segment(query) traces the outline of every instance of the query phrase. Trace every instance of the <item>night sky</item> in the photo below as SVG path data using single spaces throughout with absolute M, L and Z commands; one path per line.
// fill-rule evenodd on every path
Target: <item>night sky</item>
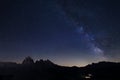
M 119 0 L 4 0 L 0 1 L 0 61 L 9 61 L 20 62 L 27 56 L 31 56 L 34 60 L 41 59 L 49 59 L 55 63 L 58 64 L 68 66 L 74 66 L 72 65 L 81 66 L 86 65 L 93 62 L 104 61 L 120 61 L 120 4 Z

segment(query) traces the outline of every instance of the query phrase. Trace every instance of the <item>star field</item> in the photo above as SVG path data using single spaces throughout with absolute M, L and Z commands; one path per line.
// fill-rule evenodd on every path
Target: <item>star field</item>
M 93 62 L 104 61 L 120 61 L 119 59 L 120 53 L 119 55 L 120 49 L 120 30 L 119 32 L 120 26 L 119 20 L 120 18 L 119 1 L 95 0 L 89 1 L 91 0 L 34 0 L 36 1 L 28 0 L 30 1 L 24 0 L 16 0 L 8 1 L 10 0 L 6 0 L 4 1 L 0 1 L 0 61 L 10 61 L 21 62 L 21 61 L 24 57 L 29 56 L 33 57 L 35 60 L 41 58 L 45 59 L 49 59 L 54 62 L 61 65 L 71 66 L 73 65 L 82 66 Z

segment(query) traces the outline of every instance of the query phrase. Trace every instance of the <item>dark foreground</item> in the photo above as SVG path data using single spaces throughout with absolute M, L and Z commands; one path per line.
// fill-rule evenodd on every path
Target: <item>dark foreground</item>
M 76 67 L 69 67 L 59 66 L 55 64 L 48 60 L 42 61 L 44 60 L 38 60 L 40 61 L 33 62 L 33 60 L 28 57 L 28 58 L 25 59 L 22 64 L 18 64 L 9 62 L 3 62 L 5 63 L 1 62 L 0 65 L 0 80 L 120 80 L 120 63 L 105 62 L 101 62 L 85 66 L 86 67 L 80 67 L 82 68 Z

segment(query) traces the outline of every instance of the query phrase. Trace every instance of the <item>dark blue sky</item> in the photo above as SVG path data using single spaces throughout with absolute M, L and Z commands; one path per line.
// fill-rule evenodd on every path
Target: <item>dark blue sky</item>
M 106 60 L 109 61 L 119 61 L 120 37 L 119 27 L 120 25 L 119 21 L 120 17 L 119 12 L 120 14 L 119 6 L 118 2 L 113 1 L 101 0 L 96 1 L 94 0 L 91 1 L 87 0 L 34 0 L 36 1 L 30 0 L 14 0 L 8 1 L 10 0 L 6 0 L 0 2 L 0 36 L 0 60 L 3 61 L 13 61 L 20 62 L 24 57 L 29 56 L 33 57 L 35 60 L 41 58 L 45 59 L 49 59 L 58 64 L 65 65 L 76 65 L 80 66 L 88 64 L 93 62 Z

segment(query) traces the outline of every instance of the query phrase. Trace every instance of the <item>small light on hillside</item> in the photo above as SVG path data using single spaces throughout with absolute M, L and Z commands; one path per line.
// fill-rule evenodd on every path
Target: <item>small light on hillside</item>
M 87 79 L 91 79 L 92 75 L 93 74 L 87 74 L 86 76 L 85 74 L 83 78 Z

